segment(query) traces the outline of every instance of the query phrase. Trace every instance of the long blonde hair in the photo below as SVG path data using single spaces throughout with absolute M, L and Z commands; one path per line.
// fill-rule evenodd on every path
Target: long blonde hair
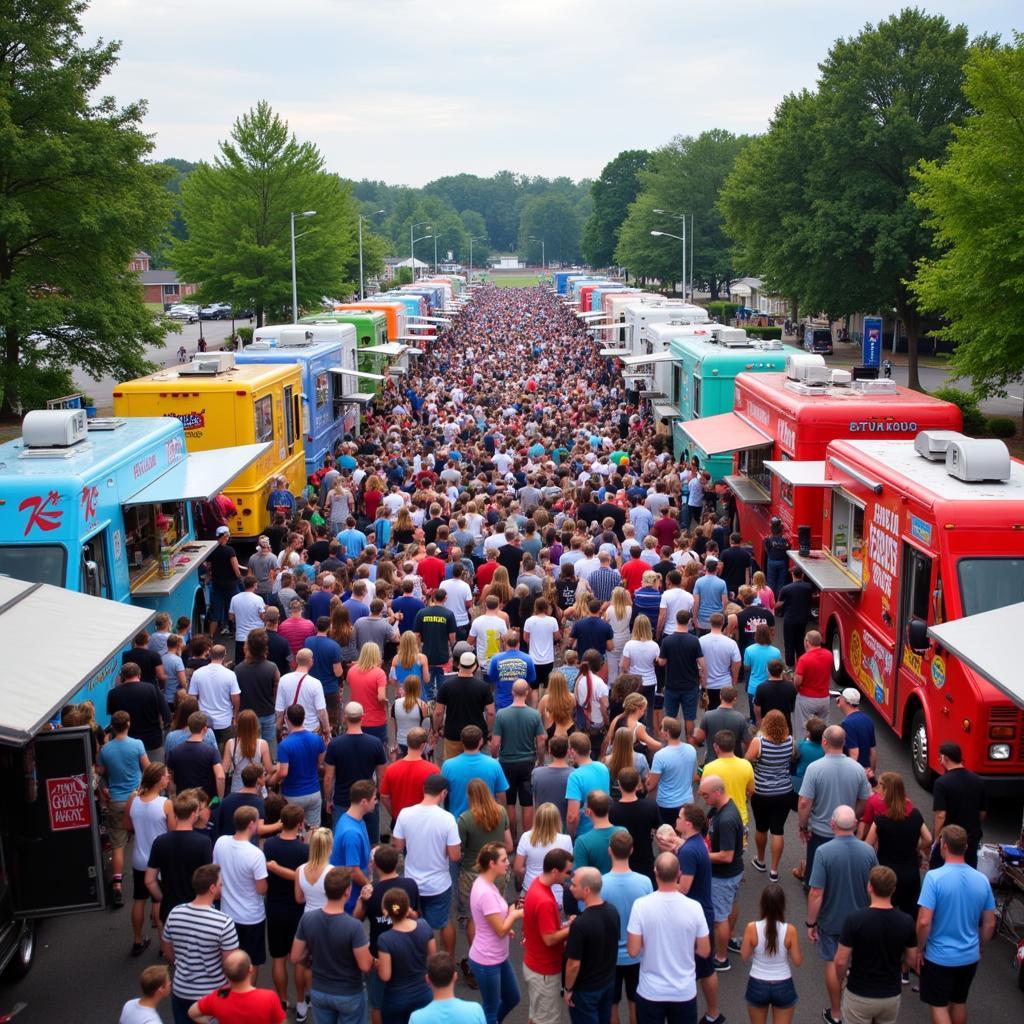
M 488 592 L 489 595 L 498 595 L 500 604 L 503 605 L 512 599 L 513 593 L 508 572 L 504 566 L 499 566 L 493 574 Z
M 650 620 L 645 614 L 638 614 L 634 622 L 631 637 L 634 640 L 643 642 L 653 640 L 653 634 Z
M 474 778 L 469 781 L 467 788 L 468 809 L 470 814 L 480 828 L 486 832 L 493 831 L 498 825 L 501 819 L 501 808 L 494 798 L 488 785 L 483 779 Z
M 239 756 L 252 760 L 256 758 L 258 750 L 260 735 L 260 727 L 258 718 L 253 710 L 245 709 L 239 713 L 237 720 L 235 742 L 233 753 L 236 761 Z
M 624 587 L 619 586 L 614 588 L 612 592 L 610 606 L 616 618 L 621 621 L 626 619 L 630 615 L 631 604 L 628 590 Z
M 411 713 L 416 706 L 419 700 L 421 692 L 421 681 L 417 674 L 410 673 L 402 680 L 403 694 L 403 707 L 407 713 Z
M 360 650 L 357 666 L 361 671 L 368 671 L 380 667 L 382 663 L 381 651 L 378 645 L 373 641 L 366 641 Z
M 588 588 L 581 588 L 569 613 L 574 619 L 579 620 L 589 615 L 589 605 L 593 596 Z
M 415 525 L 407 508 L 404 504 L 399 510 L 393 528 L 393 532 L 406 531 L 414 531 Z
M 409 670 L 417 664 L 420 651 L 418 636 L 414 630 L 410 629 L 401 634 L 396 659 L 397 666 Z
M 543 847 L 552 845 L 561 832 L 563 825 L 558 807 L 552 803 L 548 802 L 541 805 L 536 809 L 529 841 L 534 847 Z
M 634 767 L 635 763 L 632 732 L 628 728 L 619 726 L 616 730 L 612 740 L 611 752 L 607 759 L 610 778 L 613 785 L 616 783 L 620 772 L 623 768 Z
M 547 702 L 547 709 L 552 719 L 556 725 L 568 725 L 574 721 L 574 714 L 575 702 L 568 688 L 566 676 L 561 671 L 552 671 L 548 679 Z
M 308 859 L 303 869 L 307 880 L 311 883 L 315 883 L 319 878 L 324 868 L 329 865 L 332 852 L 334 839 L 332 831 L 328 828 L 320 827 L 315 830 L 310 837 Z
M 647 701 L 643 694 L 638 692 L 634 692 L 626 695 L 623 701 L 621 719 L 627 718 L 635 712 L 643 712 L 647 705 Z

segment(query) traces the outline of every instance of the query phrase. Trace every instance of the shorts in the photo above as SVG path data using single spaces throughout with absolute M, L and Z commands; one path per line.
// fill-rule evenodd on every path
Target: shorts
M 712 976 L 716 973 L 714 965 L 714 956 L 702 957 L 695 954 L 695 977 L 699 981 Z M 713 927 L 709 927 L 709 931 L 713 931 Z
M 824 933 L 819 930 L 818 934 L 817 947 L 819 959 L 825 962 L 832 962 L 837 954 L 839 934 L 828 934 Z
M 617 965 L 615 971 L 615 978 L 613 1000 L 614 1005 L 617 1006 L 621 1000 L 623 987 L 628 1002 L 635 1003 L 640 971 L 640 963 L 633 964 Z
M 422 918 L 435 930 L 440 930 L 449 924 L 452 892 L 450 887 L 442 893 L 435 895 L 428 895 L 420 894 L 420 909 Z
M 245 924 L 235 923 L 236 931 L 240 948 L 249 955 L 251 962 L 254 967 L 262 965 L 266 962 L 266 920 L 254 924 Z
M 798 1001 L 797 993 L 792 978 L 773 981 L 758 979 L 751 977 L 748 981 L 744 1000 L 752 1007 L 786 1009 L 793 1007 Z
M 459 921 L 468 920 L 470 913 L 470 899 L 472 887 L 479 875 L 475 870 L 462 869 L 456 868 L 458 872 L 457 879 L 457 899 L 456 910 Z
M 966 1004 L 969 992 L 977 967 L 977 962 L 954 967 L 938 965 L 924 958 L 920 975 L 920 997 L 922 1002 L 931 1006 L 943 1007 L 953 1004 Z
M 528 995 L 529 1007 L 529 1018 L 532 1024 L 560 1024 L 562 1016 L 561 974 L 544 975 L 533 971 L 524 964 L 522 969 Z
M 743 876 L 741 873 L 731 877 L 721 878 L 712 877 L 711 884 L 712 907 L 715 923 L 728 920 L 733 908 Z
M 280 959 L 289 956 L 298 924 L 304 914 L 301 907 L 294 907 L 283 908 L 268 907 L 267 918 L 267 943 L 269 955 L 273 959 Z
M 376 969 L 372 969 L 365 977 L 367 995 L 370 1009 L 381 1010 L 385 989 L 385 983 L 380 979 Z
M 759 794 L 755 792 L 751 797 L 751 807 L 756 831 L 760 833 L 770 833 L 776 836 L 782 836 L 785 832 L 786 821 L 792 809 L 792 792 L 771 795 Z
M 132 869 L 132 878 L 133 882 L 132 895 L 133 899 L 137 901 L 144 901 L 152 898 L 145 884 L 145 880 L 146 870 Z
M 127 847 L 130 837 L 129 832 L 124 825 L 124 814 L 127 801 L 110 801 L 107 806 L 107 831 L 113 849 L 122 849 Z
M 536 679 L 529 684 L 533 690 L 537 690 L 542 686 L 546 686 L 550 675 L 554 667 L 553 663 L 548 664 L 535 664 L 536 675 Z
M 853 993 L 847 988 L 842 994 L 842 1020 L 851 1024 L 896 1024 L 899 1017 L 901 995 L 889 997 L 863 997 Z
M 666 716 L 675 718 L 681 707 L 683 720 L 692 722 L 696 720 L 698 707 L 699 687 L 686 690 L 666 689 L 664 697 L 664 710 Z
M 232 598 L 240 591 L 237 585 L 223 587 L 215 585 L 211 586 L 210 595 L 210 605 L 207 618 L 220 624 L 226 624 L 228 620 L 228 609 Z
M 507 804 L 513 807 L 518 803 L 524 807 L 532 807 L 534 802 L 532 790 L 531 777 L 536 762 L 532 760 L 507 763 L 500 763 L 508 783 L 508 788 L 505 793 Z

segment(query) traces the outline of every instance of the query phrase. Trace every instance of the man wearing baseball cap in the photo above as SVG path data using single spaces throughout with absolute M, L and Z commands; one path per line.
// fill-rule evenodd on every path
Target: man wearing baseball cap
M 443 730 L 445 759 L 454 757 L 462 753 L 464 749 L 461 737 L 462 731 L 466 726 L 478 726 L 485 741 L 495 714 L 494 700 L 490 687 L 478 673 L 477 657 L 473 650 L 465 650 L 458 658 L 458 669 L 456 673 L 446 675 L 437 692 L 434 714 L 435 730 Z
M 208 623 L 210 636 L 216 636 L 218 625 L 228 623 L 228 609 L 231 599 L 239 592 L 242 573 L 235 550 L 229 543 L 230 531 L 227 525 L 221 525 L 216 528 L 217 547 L 211 551 L 206 564 L 211 570 L 211 598 Z
M 862 765 L 872 781 L 875 775 L 877 755 L 876 740 L 873 722 L 867 714 L 860 710 L 861 694 L 855 687 L 846 687 L 838 695 L 838 707 L 844 717 L 843 725 L 846 735 L 844 753 Z

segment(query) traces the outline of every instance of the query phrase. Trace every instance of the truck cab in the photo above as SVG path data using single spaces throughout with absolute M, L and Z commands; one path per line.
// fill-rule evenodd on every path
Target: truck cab
M 827 355 L 833 355 L 833 338 L 831 328 L 806 324 L 803 333 L 803 347 L 806 352 Z

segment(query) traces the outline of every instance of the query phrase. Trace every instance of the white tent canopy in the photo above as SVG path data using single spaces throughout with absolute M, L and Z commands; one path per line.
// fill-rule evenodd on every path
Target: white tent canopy
M 208 500 L 221 491 L 237 476 L 270 449 L 270 443 L 265 442 L 190 453 L 156 479 L 131 496 L 124 504 L 129 505 L 155 504 L 185 500 Z

